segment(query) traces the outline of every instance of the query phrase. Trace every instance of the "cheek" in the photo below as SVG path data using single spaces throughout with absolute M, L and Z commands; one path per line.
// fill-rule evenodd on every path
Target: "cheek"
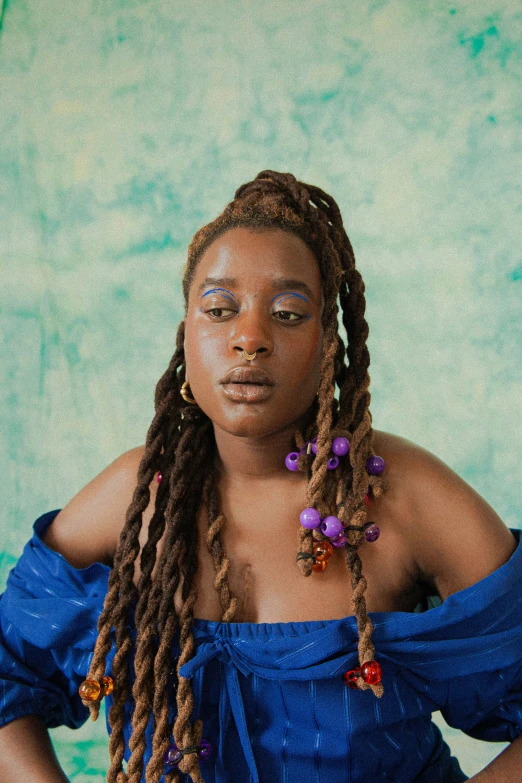
M 191 388 L 198 401 L 204 402 L 215 390 L 216 385 L 223 376 L 227 367 L 225 358 L 226 354 L 226 346 L 223 340 L 223 335 L 216 330 L 208 329 L 200 324 L 192 324 L 188 318 L 186 322 L 184 346 L 186 373 Z
M 293 386 L 297 397 L 310 405 L 318 390 L 320 382 L 323 351 L 323 332 L 319 326 L 316 332 L 309 339 L 296 341 L 295 346 L 285 352 L 285 362 L 288 374 L 288 386 Z M 295 397 L 291 397 L 290 402 L 294 403 Z
M 321 376 L 321 368 L 323 353 L 323 345 L 322 332 L 315 346 L 310 349 L 305 365 L 308 369 L 305 372 L 309 382 L 307 385 L 313 390 L 314 397 L 317 392 L 319 387 Z

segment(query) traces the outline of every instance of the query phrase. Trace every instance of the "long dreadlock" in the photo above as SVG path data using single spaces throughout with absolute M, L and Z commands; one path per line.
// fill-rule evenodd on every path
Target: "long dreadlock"
M 107 596 L 98 623 L 98 635 L 88 677 L 99 681 L 105 673 L 107 656 L 113 643 L 116 649 L 112 665 L 114 692 L 108 720 L 111 725 L 109 783 L 140 783 L 144 770 L 145 730 L 152 721 L 152 754 L 145 772 L 146 783 L 158 783 L 164 771 L 164 756 L 173 736 L 177 747 L 188 749 L 178 767 L 196 783 L 204 783 L 197 760 L 202 731 L 201 720 L 191 721 L 194 704 L 191 682 L 179 674 L 180 667 L 194 655 L 193 612 L 196 596 L 195 578 L 198 565 L 198 536 L 197 515 L 201 505 L 201 476 L 205 476 L 202 499 L 209 517 L 206 541 L 215 569 L 215 587 L 219 594 L 223 622 L 232 621 L 238 604 L 229 587 L 229 562 L 222 546 L 221 531 L 227 520 L 219 508 L 216 468 L 216 446 L 211 421 L 200 409 L 185 402 L 180 392 L 185 378 L 183 321 L 178 328 L 175 354 L 155 390 L 155 416 L 149 429 L 135 489 L 110 574 Z M 367 476 L 366 461 L 373 454 L 369 383 L 368 325 L 365 319 L 364 287 L 337 203 L 320 188 L 297 181 L 295 176 L 267 170 L 239 188 L 221 215 L 194 235 L 189 250 L 182 286 L 186 305 L 198 260 L 213 241 L 231 228 L 246 227 L 254 231 L 278 229 L 295 233 L 314 251 L 321 274 L 324 298 L 323 323 L 324 345 L 320 385 L 307 432 L 295 432 L 297 447 L 316 436 L 318 450 L 313 460 L 302 454 L 298 465 L 308 476 L 307 503 L 324 517 L 334 511 L 348 529 L 345 556 L 351 577 L 353 610 L 359 630 L 359 664 L 373 660 L 372 625 L 366 610 L 364 579 L 358 549 L 365 538 L 362 530 L 367 518 L 365 498 L 369 484 L 376 498 L 383 490 L 380 476 Z M 300 526 L 298 534 L 298 566 L 305 577 L 312 573 L 314 533 Z M 150 484 L 158 470 L 162 474 L 146 543 L 140 554 L 139 538 L 143 513 L 150 503 Z M 326 470 L 333 437 L 346 436 L 350 442 L 349 458 L 335 471 Z M 133 706 L 129 761 L 123 770 L 125 708 L 130 699 Z M 367 685 L 359 676 L 356 686 L 382 696 L 382 685 Z M 167 694 L 176 691 L 177 717 L 172 718 Z M 346 347 L 338 331 L 339 303 L 347 336 Z M 182 607 L 179 616 L 174 609 L 174 596 L 181 583 Z M 138 586 L 133 584 L 134 564 L 139 554 L 141 570 Z M 172 646 L 178 634 L 180 651 L 178 661 L 172 661 Z M 166 536 L 154 580 L 158 541 Z M 168 783 L 181 780 L 178 770 L 173 770 L 164 777 Z M 99 702 L 88 703 L 93 721 L 98 716 Z

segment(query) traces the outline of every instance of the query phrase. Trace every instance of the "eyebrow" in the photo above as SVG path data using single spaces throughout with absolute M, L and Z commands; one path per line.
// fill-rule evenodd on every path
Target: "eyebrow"
M 207 277 L 200 285 L 198 289 L 198 293 L 202 293 L 205 288 L 210 285 L 222 287 L 228 286 L 232 288 L 237 286 L 237 280 L 233 278 L 225 277 L 221 278 Z
M 275 278 L 271 283 L 272 288 L 281 290 L 272 298 L 271 302 L 278 296 L 290 293 L 289 289 L 302 292 L 314 302 L 316 298 L 308 285 L 301 280 L 288 278 Z M 210 285 L 222 287 L 226 286 L 232 288 L 237 287 L 238 283 L 237 279 L 228 277 L 219 278 L 211 277 L 207 277 L 200 285 L 198 289 L 198 293 L 202 293 L 205 288 Z M 231 293 L 229 290 L 227 293 Z

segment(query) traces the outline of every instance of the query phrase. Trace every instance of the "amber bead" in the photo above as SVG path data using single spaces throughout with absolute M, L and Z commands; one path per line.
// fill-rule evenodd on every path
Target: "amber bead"
M 80 684 L 79 690 L 79 694 L 81 698 L 85 701 L 94 702 L 98 700 L 100 696 L 101 690 L 100 684 L 96 681 L 87 679 Z
M 361 669 L 361 675 L 363 679 L 366 683 L 371 685 L 375 685 L 380 683 L 382 679 L 382 669 L 380 665 L 377 661 L 369 661 L 362 664 Z
M 344 682 L 348 687 L 353 689 L 357 689 L 357 679 L 361 674 L 361 669 L 357 667 L 358 668 L 347 671 L 343 676 Z
M 332 555 L 334 550 L 332 544 L 328 541 L 322 541 L 318 542 L 315 542 L 313 546 L 313 553 L 316 561 L 328 561 Z
M 321 572 L 325 570 L 328 564 L 327 560 L 318 560 L 313 563 L 312 567 L 312 571 L 317 572 Z
M 113 679 L 109 676 L 103 676 L 101 679 L 101 688 L 103 696 L 108 696 L 113 692 L 114 688 L 114 684 Z

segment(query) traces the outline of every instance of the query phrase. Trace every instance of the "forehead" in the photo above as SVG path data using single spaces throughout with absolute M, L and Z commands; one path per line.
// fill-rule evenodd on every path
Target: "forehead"
M 259 231 L 242 227 L 229 230 L 216 239 L 203 253 L 197 265 L 191 287 L 191 292 L 197 292 L 206 278 L 228 278 L 235 281 L 237 286 L 257 289 L 269 287 L 275 279 L 285 279 L 303 282 L 310 289 L 317 300 L 321 299 L 322 285 L 318 262 L 313 252 L 301 238 L 291 232 L 275 229 Z

